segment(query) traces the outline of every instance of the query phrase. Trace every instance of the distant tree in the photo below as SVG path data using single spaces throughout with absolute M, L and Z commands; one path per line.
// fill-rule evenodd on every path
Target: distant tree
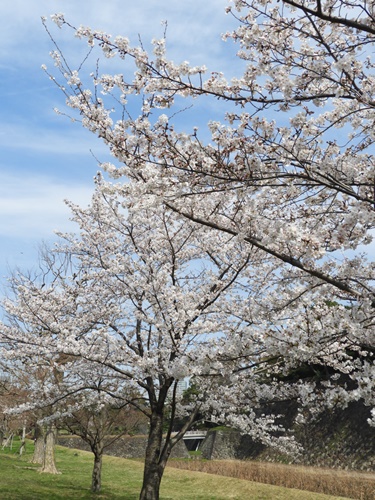
M 49 362 L 44 362 L 36 355 L 33 360 L 33 366 L 30 366 L 30 357 L 25 364 L 24 356 L 20 353 L 14 357 L 14 362 L 6 365 L 12 379 L 11 396 L 7 400 L 3 410 L 6 418 L 12 421 L 12 425 L 22 429 L 20 454 L 22 454 L 26 444 L 26 429 L 34 427 L 34 453 L 31 459 L 32 463 L 41 464 L 40 472 L 58 474 L 55 462 L 55 455 L 54 451 L 56 436 L 56 430 L 54 422 L 43 423 L 39 422 L 53 413 L 52 409 L 45 403 L 46 391 L 49 385 L 57 382 L 53 374 L 53 365 Z
M 82 408 L 72 411 L 59 424 L 71 432 L 79 436 L 89 445 L 91 450 L 94 455 L 94 463 L 92 477 L 91 491 L 96 493 L 101 491 L 102 458 L 105 451 L 123 436 L 135 430 L 138 426 L 143 416 L 142 412 L 137 412 L 128 404 L 122 404 L 111 400 L 105 392 L 102 395 L 99 390 L 95 402 L 90 397 L 90 404 L 84 404 L 81 401 Z
M 18 451 L 19 455 L 22 455 L 26 446 L 26 434 L 32 427 L 35 421 L 35 415 L 31 412 L 26 412 L 21 415 L 7 413 L 10 408 L 24 404 L 28 399 L 27 387 L 29 379 L 28 375 L 20 364 L 14 365 L 8 364 L 5 359 L 1 360 L 0 367 L 2 374 L 0 385 L 0 417 L 1 421 L 0 428 L 0 441 L 2 447 L 13 447 L 13 438 L 19 434 L 20 440 L 20 445 Z

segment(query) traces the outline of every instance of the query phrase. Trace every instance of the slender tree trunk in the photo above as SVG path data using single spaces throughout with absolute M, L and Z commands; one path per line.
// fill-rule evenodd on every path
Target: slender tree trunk
M 31 461 L 33 463 L 42 465 L 44 461 L 45 436 L 45 428 L 37 424 L 35 428 L 34 441 L 34 452 Z
M 4 449 L 4 445 L 6 441 L 6 438 L 8 430 L 8 423 L 6 418 L 4 416 L 3 421 L 1 428 L 0 434 L 1 436 L 1 445 L 2 449 Z
M 46 430 L 44 452 L 44 458 L 42 466 L 40 472 L 45 473 L 55 474 L 59 474 L 59 473 L 56 467 L 55 460 L 55 449 L 56 433 L 56 429 L 54 425 L 50 424 Z
M 24 422 L 22 430 L 21 445 L 19 451 L 19 455 L 22 456 L 24 449 L 25 451 L 26 439 L 26 422 Z
M 166 460 L 161 460 L 162 447 L 163 443 L 163 415 L 162 414 L 152 414 L 148 439 L 146 450 L 143 481 L 142 489 L 140 496 L 140 500 L 159 500 L 160 486 L 166 463 Z
M 5 438 L 3 438 L 2 448 L 4 451 L 5 447 L 9 447 L 11 451 L 12 450 L 13 440 L 13 432 L 12 432 Z
M 94 454 L 94 465 L 92 474 L 92 478 L 91 491 L 95 493 L 96 493 L 100 492 L 101 488 L 101 483 L 102 461 L 102 457 L 103 453 L 102 449 L 95 451 Z

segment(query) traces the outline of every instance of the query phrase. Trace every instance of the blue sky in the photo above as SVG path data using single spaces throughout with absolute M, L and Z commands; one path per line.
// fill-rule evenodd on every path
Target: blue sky
M 58 12 L 64 13 L 68 21 L 77 26 L 81 24 L 106 31 L 114 35 L 127 35 L 133 43 L 137 43 L 139 33 L 146 45 L 152 38 L 161 37 L 163 32 L 162 21 L 168 20 L 168 53 L 175 62 L 187 60 L 193 64 L 205 64 L 212 70 L 229 70 L 233 61 L 234 49 L 229 50 L 220 38 L 220 34 L 235 26 L 234 20 L 225 14 L 226 0 L 187 0 L 181 1 L 159 0 L 42 0 L 14 0 L 0 3 L 0 14 L 3 21 L 0 33 L 0 100 L 0 275 L 2 285 L 9 272 L 17 267 L 29 269 L 36 265 L 38 246 L 43 241 L 55 241 L 54 230 L 69 230 L 74 228 L 69 222 L 69 212 L 63 202 L 65 198 L 86 206 L 93 190 L 92 180 L 97 170 L 96 156 L 101 162 L 108 159 L 106 148 L 96 137 L 53 111 L 56 106 L 64 111 L 64 98 L 42 70 L 41 65 L 53 66 L 48 54 L 53 48 L 39 18 Z M 78 61 L 86 51 L 85 44 L 74 39 L 72 33 L 49 24 L 53 34 L 69 61 Z M 202 110 L 199 121 L 205 120 L 207 108 Z

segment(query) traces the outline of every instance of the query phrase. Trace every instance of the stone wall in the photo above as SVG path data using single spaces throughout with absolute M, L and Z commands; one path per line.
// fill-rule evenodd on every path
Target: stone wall
M 147 436 L 124 436 L 111 443 L 104 451 L 105 454 L 124 458 L 144 458 L 145 451 L 147 440 Z M 90 451 L 90 448 L 87 443 L 82 440 L 79 436 L 58 436 L 58 444 L 69 448 Z M 171 457 L 176 458 L 188 458 L 189 456 L 187 449 L 182 440 L 175 445 L 172 451 Z
M 237 458 L 242 436 L 241 436 L 240 432 L 233 430 L 228 430 L 222 431 L 209 431 L 200 448 L 203 458 L 208 459 L 220 460 Z
M 318 418 L 309 421 L 303 425 L 290 425 L 290 431 L 301 445 L 303 450 L 300 456 L 296 457 L 280 454 L 276 449 L 268 448 L 260 443 L 252 441 L 251 437 L 234 430 L 210 430 L 201 446 L 202 456 L 207 459 L 247 459 L 271 461 L 279 461 L 307 465 L 371 471 L 375 471 L 375 428 L 368 425 L 367 420 L 370 416 L 370 409 L 359 403 L 351 403 L 346 409 L 328 410 L 322 413 Z

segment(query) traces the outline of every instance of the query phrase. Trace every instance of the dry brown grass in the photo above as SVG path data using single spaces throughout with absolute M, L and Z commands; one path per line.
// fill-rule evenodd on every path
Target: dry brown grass
M 355 499 L 364 500 L 375 500 L 375 474 L 371 473 L 347 471 L 299 466 L 250 461 L 222 460 L 203 461 L 199 460 L 170 460 L 169 466 L 177 468 L 203 472 L 280 486 Z

